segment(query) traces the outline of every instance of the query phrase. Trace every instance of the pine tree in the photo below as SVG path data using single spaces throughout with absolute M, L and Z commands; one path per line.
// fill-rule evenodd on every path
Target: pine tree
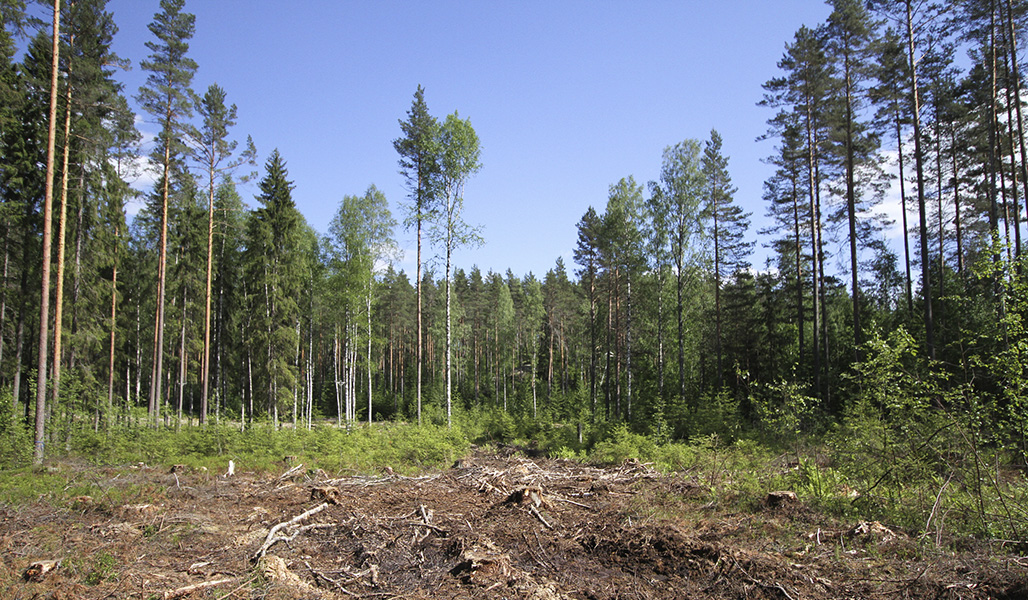
M 861 118 L 866 102 L 866 83 L 871 77 L 871 64 L 874 25 L 862 2 L 855 0 L 832 0 L 833 11 L 828 18 L 826 30 L 828 56 L 834 63 L 835 127 L 831 139 L 835 152 L 841 161 L 845 190 L 845 219 L 848 227 L 854 350 L 862 343 L 861 304 L 859 283 L 858 230 L 864 228 L 858 221 L 859 215 L 869 208 L 860 202 L 868 185 L 868 177 L 874 178 L 877 174 L 877 162 L 878 136 Z
M 810 258 L 803 251 L 804 240 L 810 217 L 809 205 L 803 201 L 807 195 L 805 173 L 804 156 L 798 119 L 792 119 L 792 123 L 782 129 L 778 154 L 770 158 L 769 162 L 777 166 L 775 173 L 764 184 L 764 200 L 769 203 L 767 214 L 775 223 L 761 233 L 779 232 L 781 236 L 770 243 L 777 255 L 778 269 L 782 275 L 784 284 L 793 295 L 794 324 L 796 335 L 796 354 L 793 361 L 802 360 L 805 355 L 805 281 L 803 264 Z
M 595 423 L 597 407 L 596 389 L 597 385 L 597 347 L 596 334 L 597 282 L 600 266 L 600 256 L 599 241 L 601 221 L 594 208 L 590 206 L 577 225 L 578 237 L 574 253 L 574 260 L 581 267 L 578 273 L 580 284 L 586 288 L 586 294 L 589 307 L 589 395 L 591 420 Z
M 163 371 L 165 311 L 167 276 L 168 214 L 171 197 L 171 181 L 185 150 L 181 141 L 184 120 L 191 116 L 192 109 L 190 84 L 197 65 L 187 54 L 189 47 L 188 40 L 193 36 L 195 19 L 194 15 L 182 12 L 185 0 L 161 0 L 160 8 L 149 28 L 156 40 L 145 43 L 151 54 L 141 65 L 149 74 L 137 97 L 143 109 L 159 121 L 161 128 L 153 154 L 153 161 L 161 167 L 159 196 L 161 204 L 160 235 L 158 246 L 157 284 L 153 354 L 154 359 L 149 399 L 149 414 L 154 424 L 159 420 Z
M 50 283 L 51 231 L 56 132 L 59 56 L 60 0 L 53 1 L 52 37 L 52 55 L 49 112 L 49 123 L 46 166 L 45 195 L 43 215 L 42 260 L 41 278 L 42 286 L 40 307 L 37 385 L 35 412 L 35 446 L 33 463 L 37 465 L 42 464 L 44 456 L 44 439 L 46 419 L 47 362 Z
M 608 318 L 609 331 L 614 341 L 612 347 L 608 347 L 607 356 L 615 356 L 615 373 L 608 375 L 608 382 L 613 377 L 616 387 L 613 394 L 615 418 L 631 421 L 633 372 L 632 367 L 633 343 L 633 307 L 632 284 L 643 264 L 640 224 L 643 199 L 642 187 L 636 183 L 633 177 L 629 176 L 610 186 L 607 207 L 602 219 L 603 223 L 601 250 L 601 262 L 607 270 L 606 277 L 610 300 L 608 310 L 613 313 L 613 319 Z M 625 383 L 624 395 L 621 386 L 622 379 Z M 624 376 L 620 373 L 624 364 Z M 625 401 L 622 408 L 622 397 Z
M 779 62 L 779 67 L 786 75 L 768 81 L 763 85 L 767 92 L 761 105 L 782 109 L 769 123 L 771 127 L 769 134 L 780 134 L 795 125 L 801 133 L 806 184 L 802 187 L 808 192 L 809 210 L 809 243 L 811 260 L 812 344 L 814 387 L 816 395 L 824 400 L 826 396 L 824 370 L 828 365 L 827 322 L 825 315 L 824 250 L 821 202 L 821 192 L 824 179 L 824 145 L 828 135 L 828 113 L 831 86 L 830 71 L 827 60 L 823 29 L 813 29 L 803 26 L 797 31 L 793 42 L 787 46 L 785 55 Z
M 422 295 L 422 232 L 425 222 L 432 219 L 436 211 L 437 177 L 440 167 L 439 160 L 439 125 L 436 119 L 429 114 L 424 98 L 424 90 L 419 84 L 406 121 L 399 121 L 403 137 L 395 139 L 393 144 L 400 157 L 399 163 L 410 197 L 411 205 L 407 207 L 407 216 L 404 221 L 405 228 L 415 227 L 417 232 L 417 342 L 416 351 L 417 373 L 417 421 L 421 425 L 423 342 Z
M 75 0 L 67 9 L 66 87 L 65 128 L 70 134 L 64 141 L 66 168 L 62 169 L 62 205 L 60 254 L 69 255 L 70 265 L 58 257 L 58 269 L 70 273 L 70 297 L 63 303 L 65 277 L 57 277 L 56 308 L 67 305 L 70 321 L 66 357 L 58 346 L 65 336 L 57 334 L 65 320 L 55 313 L 54 366 L 52 388 L 54 402 L 60 397 L 60 365 L 65 362 L 74 381 L 85 386 L 96 379 L 93 366 L 103 361 L 99 348 L 110 333 L 108 295 L 117 293 L 113 282 L 109 291 L 106 280 L 90 275 L 112 269 L 117 261 L 118 235 L 110 236 L 113 230 L 126 234 L 124 204 L 131 192 L 124 180 L 121 165 L 128 154 L 136 156 L 139 136 L 119 82 L 114 79 L 115 70 L 126 65 L 111 49 L 117 28 L 104 0 Z M 93 412 L 93 426 L 98 430 L 102 416 L 109 416 L 110 406 L 103 407 L 98 393 L 93 407 L 81 406 Z M 108 383 L 109 405 L 113 402 L 110 377 Z M 71 395 L 64 407 L 69 408 L 76 399 Z
M 923 138 L 921 113 L 922 105 L 919 77 L 919 57 L 923 45 L 931 46 L 937 32 L 933 30 L 944 8 L 935 3 L 923 3 L 906 0 L 898 1 L 874 0 L 868 4 L 875 10 L 896 22 L 902 34 L 907 56 L 906 83 L 909 106 L 907 112 L 913 126 L 915 172 L 916 176 L 916 189 L 919 219 L 919 242 L 921 257 L 923 312 L 926 350 L 931 360 L 936 357 L 935 330 L 932 308 L 933 288 L 930 267 L 926 202 L 925 157 L 922 147 Z
M 908 314 L 912 315 L 914 310 L 913 301 L 910 251 L 908 217 L 904 152 L 904 144 L 905 140 L 904 127 L 909 121 L 906 115 L 906 97 L 907 65 L 905 49 L 900 38 L 893 28 L 888 28 L 879 41 L 876 62 L 878 67 L 876 75 L 877 83 L 870 91 L 871 99 L 878 104 L 878 120 L 882 122 L 890 122 L 892 134 L 896 143 L 899 192 L 901 208 L 901 222 L 904 252 L 905 294 Z M 957 223 L 959 241 L 959 221 Z
M 213 340 L 215 395 L 215 415 L 219 415 L 222 404 L 227 403 L 230 397 L 237 396 L 242 403 L 243 387 L 238 377 L 225 376 L 234 372 L 242 372 L 244 364 L 242 356 L 240 334 L 244 311 L 243 296 L 242 254 L 245 234 L 245 211 L 234 182 L 226 177 L 218 187 L 215 198 L 215 212 L 221 217 L 216 221 L 217 257 L 213 285 L 213 296 L 217 298 L 214 314 Z
M 202 98 L 196 98 L 195 109 L 203 120 L 200 129 L 189 128 L 189 135 L 193 143 L 193 156 L 207 177 L 208 216 L 203 354 L 201 368 L 201 400 L 199 417 L 201 425 L 207 420 L 210 374 L 212 282 L 213 281 L 216 180 L 228 175 L 244 163 L 254 164 L 256 152 L 251 138 L 240 157 L 232 159 L 238 143 L 228 138 L 228 130 L 236 124 L 237 109 L 235 104 L 225 106 L 226 93 L 219 85 L 212 84 Z

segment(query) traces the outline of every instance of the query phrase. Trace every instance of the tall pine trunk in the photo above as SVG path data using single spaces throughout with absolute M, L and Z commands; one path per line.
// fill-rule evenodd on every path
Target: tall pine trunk
M 211 344 L 211 316 L 212 294 L 214 222 L 214 199 L 215 195 L 214 180 L 215 169 L 213 163 L 209 170 L 209 192 L 206 276 L 205 293 L 204 332 L 203 350 L 201 370 L 201 398 L 199 420 L 200 425 L 206 425 L 209 399 L 209 391 Z M 210 153 L 212 163 L 216 154 L 213 144 Z
M 922 291 L 924 306 L 924 320 L 926 344 L 929 357 L 934 360 L 936 356 L 934 334 L 934 322 L 932 312 L 932 288 L 930 274 L 929 249 L 927 235 L 927 219 L 924 189 L 924 157 L 921 146 L 921 137 L 920 100 L 917 78 L 913 16 L 913 0 L 905 0 L 908 60 L 915 148 L 914 152 L 919 218 L 919 240 L 921 253 Z
M 153 368 L 148 409 L 153 426 L 159 425 L 162 399 L 162 387 L 165 309 L 168 218 L 170 166 L 171 154 L 170 123 L 173 115 L 169 112 L 166 116 L 165 128 L 166 136 L 164 150 L 163 167 L 161 227 L 159 243 L 158 283 L 153 353 Z
M 859 272 L 857 242 L 856 207 L 855 157 L 853 134 L 853 86 L 851 72 L 850 57 L 848 51 L 844 58 L 845 105 L 846 187 L 847 215 L 849 235 L 849 247 L 851 268 L 853 341 L 855 353 L 859 359 L 858 348 L 862 341 L 860 312 Z
M 58 83 L 60 0 L 53 1 L 51 80 L 46 174 L 44 198 L 41 279 L 41 302 L 40 306 L 37 387 L 36 394 L 33 462 L 37 465 L 42 464 L 44 456 L 44 443 L 46 412 L 48 329 L 50 290 L 51 229 L 52 225 L 53 188 L 55 154 Z
M 117 241 L 119 234 L 119 230 L 115 226 L 114 235 L 115 241 L 114 256 L 112 270 L 110 316 L 109 347 L 109 365 L 107 409 L 107 413 L 105 421 L 105 427 L 109 427 L 113 412 L 114 389 L 115 375 L 115 346 L 117 326 L 117 284 L 118 268 Z
M 417 374 L 416 389 L 417 411 L 418 425 L 422 425 L 422 389 L 423 339 L 422 300 L 422 279 L 421 275 L 422 269 L 422 220 L 420 216 L 420 206 L 417 221 L 417 306 L 416 310 L 417 314 L 417 325 L 416 368 Z
M 67 230 L 67 213 L 69 172 L 68 172 L 71 132 L 71 102 L 72 98 L 71 73 L 71 61 L 69 57 L 65 100 L 64 131 L 61 184 L 61 194 L 58 227 L 57 252 L 57 270 L 55 282 L 53 359 L 51 390 L 51 413 L 58 406 L 60 385 L 62 353 L 63 305 L 65 266 L 65 246 Z M 73 417 L 70 406 L 66 406 L 69 417 L 69 435 L 70 433 L 70 421 Z M 71 35 L 69 45 L 69 52 L 74 43 L 74 35 Z
M 913 311 L 912 281 L 909 236 L 908 214 L 906 194 L 905 189 L 904 160 L 901 115 L 897 104 L 895 118 L 895 125 L 897 142 L 898 162 L 898 171 L 900 192 L 902 219 L 905 274 L 905 290 L 908 310 L 908 314 L 912 317 Z M 958 226 L 958 245 L 959 243 L 959 224 Z

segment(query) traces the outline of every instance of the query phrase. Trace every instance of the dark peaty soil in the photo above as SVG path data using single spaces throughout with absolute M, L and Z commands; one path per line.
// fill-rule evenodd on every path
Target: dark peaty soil
M 742 513 L 717 506 L 706 489 L 682 476 L 662 475 L 637 462 L 602 470 L 567 461 L 478 454 L 443 472 L 420 477 L 402 477 L 387 470 L 383 475 L 336 478 L 295 468 L 276 478 L 243 473 L 230 478 L 196 472 L 140 467 L 132 471 L 93 469 L 89 472 L 103 492 L 97 497 L 82 497 L 59 509 L 46 501 L 0 510 L 0 598 L 24 599 L 193 598 L 377 598 L 644 599 L 693 598 L 794 600 L 820 598 L 1028 598 L 1028 559 L 974 549 L 957 552 L 933 549 L 877 523 L 836 523 L 796 502 L 753 502 L 754 510 Z

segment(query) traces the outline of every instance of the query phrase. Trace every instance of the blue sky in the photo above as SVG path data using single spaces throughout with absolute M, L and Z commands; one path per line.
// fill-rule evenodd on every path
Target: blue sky
M 772 142 L 756 142 L 772 112 L 758 106 L 764 81 L 778 74 L 776 64 L 799 25 L 822 23 L 830 9 L 818 0 L 630 1 L 338 1 L 190 0 L 185 9 L 198 17 L 189 55 L 200 65 L 192 86 L 199 94 L 216 81 L 240 111 L 236 137 L 253 136 L 262 163 L 275 147 L 286 159 L 297 205 L 312 226 L 323 234 L 343 195 L 360 194 L 372 183 L 385 192 L 397 220 L 402 222 L 406 196 L 392 144 L 418 85 L 424 85 L 429 110 L 441 120 L 454 111 L 471 120 L 482 142 L 484 169 L 467 184 L 465 220 L 482 227 L 486 245 L 458 253 L 456 266 L 542 276 L 561 255 L 571 271 L 577 221 L 591 204 L 602 212 L 609 185 L 631 174 L 640 184 L 657 178 L 663 149 L 686 138 L 706 139 L 712 127 L 721 131 L 740 205 L 753 213 L 752 237 L 765 224 L 761 185 L 771 169 L 760 161 L 772 152 Z M 157 0 L 110 0 L 108 7 L 119 27 L 114 51 L 132 61 L 132 70 L 118 75 L 133 96 L 146 77 L 137 65 L 147 56 L 148 24 L 159 8 Z M 395 237 L 407 251 L 396 267 L 414 272 L 413 234 L 399 226 Z M 256 185 L 240 189 L 252 206 Z M 151 134 L 157 126 L 143 121 L 140 129 Z

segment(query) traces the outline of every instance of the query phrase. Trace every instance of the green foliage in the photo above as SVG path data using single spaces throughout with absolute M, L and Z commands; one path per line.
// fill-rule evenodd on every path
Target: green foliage
M 703 396 L 695 410 L 688 411 L 682 421 L 684 431 L 679 433 L 684 437 L 691 437 L 715 435 L 725 440 L 734 440 L 741 434 L 742 422 L 738 399 L 731 393 L 724 390 L 716 394 Z
M 108 434 L 85 431 L 76 432 L 72 439 L 73 455 L 81 456 L 98 464 L 132 464 L 143 462 L 149 465 L 183 464 L 195 468 L 204 468 L 213 473 L 223 472 L 232 459 L 239 469 L 261 472 L 281 469 L 283 457 L 292 456 L 310 467 L 329 470 L 350 469 L 362 472 L 373 472 L 386 465 L 400 472 L 446 467 L 467 451 L 469 444 L 459 431 L 433 426 L 385 425 L 355 428 L 349 433 L 329 425 L 321 425 L 310 431 L 303 429 L 276 429 L 269 423 L 258 423 L 245 431 L 225 426 L 181 429 L 178 433 L 162 429 L 114 429 Z
M 764 393 L 750 399 L 755 413 L 755 418 L 762 433 L 768 439 L 779 444 L 787 442 L 808 431 L 812 423 L 818 403 L 817 399 L 808 395 L 803 392 L 804 385 L 795 380 L 781 380 L 764 386 Z
M 0 396 L 0 469 L 25 464 L 32 458 L 32 436 L 29 430 L 22 421 L 14 416 L 10 389 L 4 389 Z
M 643 462 L 652 462 L 656 459 L 657 445 L 649 437 L 631 432 L 624 424 L 619 424 L 613 428 L 608 437 L 595 445 L 590 457 L 591 461 L 600 464 L 614 465 L 623 463 L 627 460 L 633 459 Z
M 832 511 L 837 514 L 844 514 L 851 509 L 851 503 L 853 492 L 844 474 L 838 469 L 828 466 L 818 465 L 817 455 L 809 457 L 805 456 L 800 458 L 792 480 L 792 487 L 803 501 L 811 502 L 815 506 Z
M 113 556 L 106 552 L 102 551 L 93 558 L 91 569 L 84 578 L 84 582 L 88 585 L 97 585 L 106 581 L 113 581 L 117 580 L 118 571 L 117 573 L 118 566 L 117 559 Z

